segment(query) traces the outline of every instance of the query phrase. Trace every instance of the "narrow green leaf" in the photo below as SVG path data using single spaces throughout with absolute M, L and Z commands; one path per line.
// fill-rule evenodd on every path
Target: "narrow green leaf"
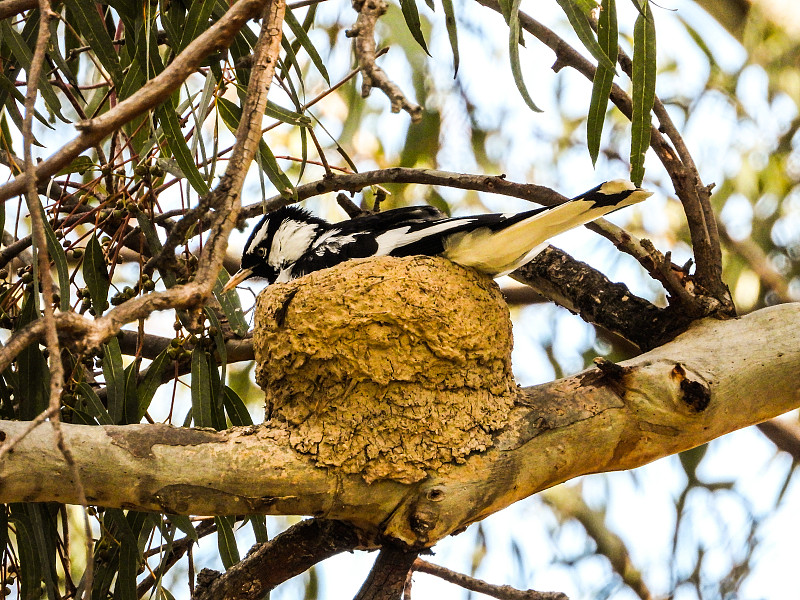
M 223 516 L 215 517 L 215 522 L 217 526 L 217 536 L 219 553 L 223 564 L 227 570 L 239 562 L 240 558 L 232 526 L 233 517 Z
M 86 246 L 82 270 L 83 277 L 88 287 L 92 305 L 97 315 L 100 316 L 108 307 L 108 295 L 110 283 L 106 260 L 101 247 L 95 235 L 92 236 Z
M 259 144 L 259 151 L 263 169 L 272 183 L 280 194 L 291 198 L 295 192 L 294 187 L 289 179 L 277 163 L 276 159 L 264 140 L 262 139 Z M 223 121 L 229 129 L 234 133 L 237 129 L 241 114 L 241 109 L 230 101 L 224 98 L 219 98 L 217 103 L 218 111 Z
M 66 255 L 65 251 L 55 234 L 45 214 L 40 202 L 37 201 L 38 207 L 43 220 L 49 256 L 54 263 L 56 268 L 60 299 L 59 307 L 61 311 L 70 311 L 70 302 L 69 298 L 70 290 L 70 278 Z
M 76 391 L 83 397 L 86 402 L 86 412 L 93 417 L 97 419 L 98 423 L 102 425 L 113 425 L 114 422 L 99 397 L 91 387 L 86 382 L 81 382 L 76 387 Z
M 139 422 L 139 402 L 137 392 L 137 385 L 140 360 L 136 359 L 124 370 L 125 378 L 125 399 L 123 423 L 128 424 L 134 424 Z
M 23 117 L 19 110 L 17 103 L 23 107 L 25 97 L 5 75 L 0 73 L 0 97 L 5 97 L 4 103 L 9 116 L 15 124 L 18 130 L 22 130 Z M 38 110 L 34 110 L 34 115 L 37 120 L 48 128 L 53 129 L 46 119 Z M 39 147 L 45 147 L 34 136 L 31 143 Z
M 512 0 L 509 21 L 509 51 L 512 74 L 516 85 L 523 99 L 530 109 L 535 112 L 542 112 L 534 102 L 530 96 L 525 84 L 522 72 L 519 53 L 520 35 L 519 7 L 522 0 Z
M 200 131 L 202 126 L 209 114 L 213 105 L 213 96 L 217 88 L 217 80 L 210 70 L 206 75 L 206 79 L 198 105 L 198 110 L 193 112 L 196 130 Z M 203 135 L 195 135 L 192 139 L 191 153 L 194 154 L 198 144 L 202 142 Z M 206 180 L 209 181 L 209 175 L 206 171 Z
M 207 194 L 210 190 L 197 167 L 182 133 L 174 105 L 171 98 L 159 106 L 155 112 L 163 131 L 164 137 L 170 150 L 185 176 L 193 188 L 201 195 Z
M 19 392 L 16 396 L 20 399 L 19 414 L 18 418 L 22 420 L 31 420 L 47 408 L 49 401 L 49 371 L 47 363 L 38 345 L 34 343 L 29 345 L 19 353 L 16 360 L 18 369 L 17 388 Z M 25 298 L 16 329 L 18 330 L 39 317 L 33 295 L 26 292 Z
M 20 505 L 11 504 L 11 511 L 12 516 L 10 520 L 14 525 L 16 532 L 16 537 L 18 557 L 21 572 L 20 576 L 21 592 L 21 598 L 26 600 L 39 598 L 41 593 L 40 583 L 42 578 L 41 571 L 41 564 L 36 549 L 32 524 Z
M 58 31 L 61 24 L 59 20 L 53 19 L 49 24 L 51 35 L 51 42 L 48 49 L 48 55 L 53 61 L 69 83 L 73 86 L 72 93 L 85 104 L 85 100 L 79 87 L 80 84 L 76 76 L 64 58 L 61 52 L 60 44 L 56 42 L 61 36 Z
M 65 0 L 65 4 L 73 17 L 71 24 L 84 38 L 103 66 L 108 72 L 115 85 L 119 88 L 123 79 L 122 70 L 111 38 L 108 33 L 105 22 L 100 15 L 95 3 L 78 0 Z
M 457 24 L 452 0 L 442 0 L 443 9 L 445 16 L 445 23 L 451 48 L 453 54 L 454 68 L 454 79 L 458 71 L 459 65 L 459 55 L 457 31 Z
M 593 85 L 587 122 L 587 143 L 593 165 L 595 165 L 599 154 L 600 142 L 607 109 L 608 100 L 613 81 L 614 72 L 599 63 L 593 81 Z M 615 0 L 603 0 L 598 21 L 598 41 L 606 54 L 610 56 L 618 56 L 618 32 Z
M 210 369 L 207 354 L 199 345 L 194 348 L 191 357 L 191 387 L 192 409 L 195 427 L 213 427 L 214 423 L 212 417 L 212 395 L 210 387 Z
M 413 37 L 426 53 L 426 54 L 430 55 L 425 42 L 421 29 L 420 17 L 416 5 L 415 0 L 400 0 L 401 9 L 407 25 Z
M 262 139 L 259 143 L 259 152 L 262 168 L 267 175 L 273 185 L 280 194 L 286 197 L 293 197 L 295 194 L 295 189 L 292 183 L 278 164 L 274 155 L 266 142 Z
M 285 14 L 285 21 L 302 47 L 308 54 L 311 60 L 328 85 L 330 85 L 329 76 L 323 60 L 322 60 L 303 27 L 298 21 L 291 10 L 287 10 Z
M 212 425 L 218 432 L 227 429 L 227 422 L 225 416 L 223 397 L 223 386 L 219 371 L 214 364 L 210 355 L 206 355 L 209 361 L 209 378 L 207 385 L 211 393 L 211 409 Z
M 255 538 L 257 543 L 265 543 L 269 541 L 268 532 L 266 524 L 266 517 L 263 515 L 252 515 L 247 518 L 251 523 Z
M 238 293 L 234 290 L 226 293 L 222 293 L 222 288 L 230 278 L 226 270 L 222 269 L 214 286 L 213 292 L 219 303 L 223 313 L 227 318 L 231 327 L 235 333 L 243 338 L 248 332 L 248 325 L 245 319 Z
M 88 413 L 76 407 L 72 407 L 70 411 L 72 416 L 71 420 L 72 424 L 83 425 L 96 426 L 99 424 L 97 420 Z
M 57 588 L 58 577 L 56 570 L 56 541 L 57 535 L 54 521 L 50 511 L 49 505 L 42 503 L 30 503 L 25 505 L 25 510 L 29 516 L 34 540 L 41 566 L 41 571 L 48 599 L 53 600 L 61 599 Z
M 102 366 L 107 392 L 107 399 L 108 411 L 114 423 L 119 424 L 123 423 L 125 403 L 125 374 L 123 368 L 121 352 L 118 339 L 115 337 L 109 340 L 109 342 L 103 345 L 104 352 L 102 362 Z
M 22 35 L 10 24 L 9 20 L 3 20 L 0 24 L 0 36 L 8 46 L 17 62 L 25 69 L 26 73 L 30 72 L 33 54 L 32 50 L 26 43 Z M 38 83 L 38 89 L 48 109 L 62 121 L 67 122 L 67 120 L 61 113 L 61 103 L 52 87 L 47 81 L 46 72 L 43 70 Z
M 634 29 L 634 47 L 632 73 L 632 95 L 633 105 L 632 116 L 631 167 L 631 179 L 635 185 L 641 186 L 644 175 L 644 164 L 645 154 L 650 142 L 651 128 L 651 120 L 650 113 L 654 103 L 657 65 L 656 60 L 656 33 L 652 11 L 648 3 L 643 3 L 642 12 L 637 18 Z
M 223 396 L 224 407 L 232 425 L 237 426 L 244 426 L 253 425 L 252 418 L 243 401 L 235 391 L 229 387 L 225 386 Z
M 312 125 L 312 119 L 309 117 L 285 108 L 273 102 L 268 100 L 265 110 L 265 115 L 285 123 L 303 127 L 307 127 Z
M 168 348 L 164 348 L 150 364 L 137 388 L 138 402 L 138 414 L 139 420 L 144 416 L 158 388 L 162 384 L 161 376 L 165 366 L 168 362 L 169 358 L 167 354 Z
M 556 0 L 566 14 L 569 21 L 579 39 L 594 58 L 601 64 L 610 70 L 615 71 L 616 55 L 612 58 L 607 55 L 596 40 L 588 18 L 579 5 L 573 0 Z
M 186 48 L 190 42 L 207 29 L 209 25 L 209 19 L 217 0 L 204 0 L 202 1 L 195 1 L 189 4 L 189 8 L 181 38 L 179 49 L 176 50 L 176 54 Z
M 95 169 L 95 162 L 88 156 L 80 155 L 69 164 L 57 173 L 56 176 L 63 176 L 72 173 L 77 173 L 84 174 L 87 170 Z
M 136 600 L 136 577 L 141 559 L 138 548 L 138 532 L 134 532 L 127 518 L 121 509 L 106 509 L 104 517 L 104 525 L 110 528 L 119 547 L 118 561 L 118 573 L 115 583 L 114 600 Z
M 0 148 L 10 154 L 15 154 L 13 146 L 14 142 L 14 138 L 12 138 L 8 122 L 7 116 L 4 112 L 0 111 Z M 4 78 L 0 75 L 0 81 Z
M 196 542 L 199 542 L 199 537 L 195 528 L 188 516 L 182 515 L 169 515 L 168 518 L 170 522 L 188 537 Z

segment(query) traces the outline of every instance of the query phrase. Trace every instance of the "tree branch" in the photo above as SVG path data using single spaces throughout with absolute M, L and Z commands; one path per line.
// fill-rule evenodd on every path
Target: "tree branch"
M 696 316 L 675 306 L 659 308 L 646 300 L 635 295 L 622 283 L 611 282 L 605 275 L 556 248 L 549 246 L 531 261 L 511 274 L 514 279 L 532 287 L 548 298 L 578 315 L 587 322 L 593 323 L 620 335 L 644 350 L 650 350 L 672 339 L 690 325 Z
M 389 544 L 382 548 L 367 578 L 353 600 L 397 600 L 402 596 L 410 570 L 419 552 L 395 545 Z
M 37 165 L 37 182 L 53 175 L 66 166 L 83 151 L 95 145 L 135 117 L 161 103 L 189 77 L 209 54 L 226 48 L 246 22 L 258 15 L 266 0 L 239 0 L 227 11 L 223 17 L 193 41 L 157 76 L 150 80 L 138 91 L 105 113 L 89 121 L 84 121 L 76 125 L 81 131 L 78 136 L 66 144 L 56 153 Z M 26 175 L 20 175 L 10 182 L 0 186 L 0 203 L 24 192 L 26 184 Z
M 363 79 L 361 94 L 363 98 L 367 98 L 374 86 L 381 89 L 391 101 L 391 110 L 395 113 L 405 110 L 410 116 L 413 123 L 419 122 L 422 117 L 422 107 L 408 101 L 404 94 L 396 84 L 392 82 L 383 70 L 375 64 L 376 58 L 375 26 L 379 18 L 386 12 L 388 5 L 385 0 L 353 0 L 352 5 L 354 10 L 358 13 L 358 17 L 353 27 L 345 32 L 347 36 L 354 38 L 353 44 L 354 52 L 361 70 Z
M 101 505 L 188 514 L 307 514 L 351 522 L 364 532 L 363 541 L 395 538 L 413 546 L 427 545 L 522 498 L 584 473 L 632 468 L 703 443 L 734 430 L 772 418 L 800 405 L 796 391 L 800 385 L 800 303 L 762 309 L 734 321 L 703 320 L 668 344 L 610 369 L 593 369 L 565 379 L 519 391 L 505 427 L 496 434 L 492 446 L 411 485 L 384 479 L 367 484 L 360 473 L 344 474 L 333 468 L 320 469 L 311 458 L 290 448 L 288 430 L 279 424 L 217 432 L 145 425 L 96 427 L 63 425 L 65 440 L 71 447 L 90 502 Z M 63 456 L 54 448 L 50 428 L 37 428 L 0 462 L 0 502 L 49 501 L 73 503 L 77 500 Z M 25 428 L 27 423 L 0 422 L 0 435 L 9 439 Z M 318 273 L 335 278 L 343 276 L 332 269 Z M 723 348 L 726 360 L 718 360 Z
M 222 574 L 205 568 L 198 574 L 198 584 L 193 595 L 193 600 L 259 600 L 279 584 L 305 571 L 312 566 L 336 554 L 358 548 L 360 543 L 357 533 L 352 526 L 339 521 L 324 519 L 308 519 L 295 525 L 268 542 L 254 547 L 248 556 Z
M 558 592 L 540 592 L 532 590 L 519 590 L 507 585 L 494 585 L 486 582 L 423 560 L 418 559 L 414 561 L 412 568 L 415 571 L 432 575 L 471 591 L 491 596 L 500 600 L 569 600 L 565 594 Z

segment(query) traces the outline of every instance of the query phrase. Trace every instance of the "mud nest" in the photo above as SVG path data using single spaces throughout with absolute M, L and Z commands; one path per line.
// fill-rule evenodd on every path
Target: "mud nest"
M 410 484 L 426 477 L 426 470 L 462 462 L 472 453 L 483 451 L 492 444 L 492 433 L 505 425 L 512 404 L 513 380 L 510 360 L 512 337 L 508 309 L 496 284 L 489 278 L 440 258 L 417 257 L 352 261 L 286 284 L 269 286 L 259 297 L 256 310 L 254 340 L 258 382 L 266 394 L 267 418 L 271 425 L 288 429 L 293 449 L 312 456 L 318 465 L 361 474 L 368 482 L 387 478 Z

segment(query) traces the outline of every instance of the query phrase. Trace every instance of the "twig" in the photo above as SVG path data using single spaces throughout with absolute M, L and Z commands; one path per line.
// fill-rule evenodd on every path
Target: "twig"
M 162 567 L 158 569 L 155 573 L 152 572 L 140 582 L 137 585 L 137 597 L 141 598 L 149 591 L 156 582 L 161 577 L 179 561 L 191 548 L 194 543 L 194 538 L 187 536 L 169 545 L 169 554 L 162 562 Z M 216 531 L 216 523 L 212 520 L 200 524 L 196 529 L 197 537 L 202 538 Z
M 532 590 L 520 590 L 507 585 L 494 585 L 473 577 L 453 571 L 444 567 L 417 558 L 412 565 L 412 570 L 435 576 L 468 590 L 497 598 L 501 600 L 568 600 L 567 596 L 560 592 L 540 592 Z
M 353 600 L 397 600 L 402 594 L 412 567 L 419 554 L 419 550 L 411 550 L 407 548 L 391 545 L 385 545 L 380 551 L 374 565 L 356 596 Z
M 65 442 L 60 421 L 61 396 L 64 380 L 64 371 L 54 315 L 54 289 L 44 223 L 44 214 L 39 200 L 37 188 L 37 167 L 32 158 L 32 124 L 38 85 L 50 37 L 49 21 L 53 15 L 49 0 L 38 0 L 39 14 L 39 24 L 37 37 L 28 77 L 22 133 L 26 186 L 25 194 L 31 221 L 32 233 L 37 251 L 38 267 L 44 300 L 43 315 L 46 344 L 49 354 L 50 387 L 48 412 L 57 446 L 70 470 L 77 497 L 82 506 L 86 543 L 86 561 L 84 599 L 91 596 L 94 564 L 91 529 L 86 508 L 88 504 L 79 472 L 70 448 Z M 66 294 L 69 290 L 60 290 L 61 295 Z
M 147 82 L 142 88 L 107 112 L 93 119 L 75 124 L 82 131 L 79 135 L 37 166 L 37 179 L 43 179 L 53 175 L 68 164 L 82 152 L 98 143 L 108 135 L 137 116 L 161 103 L 191 75 L 208 55 L 226 48 L 244 25 L 261 11 L 266 0 L 239 0 L 213 25 L 192 42 L 157 76 Z M 22 175 L 0 187 L 0 203 L 25 191 L 26 176 Z
M 36 8 L 38 4 L 38 0 L 5 0 L 0 3 L 0 20 L 22 13 L 22 12 Z
M 269 591 L 281 583 L 305 571 L 322 560 L 343 552 L 351 551 L 359 547 L 359 538 L 353 526 L 339 521 L 320 519 L 303 520 L 268 542 L 255 547 L 246 558 L 223 573 L 203 569 L 198 576 L 193 600 L 215 600 L 221 598 L 236 598 L 240 600 L 260 600 Z
M 774 443 L 777 448 L 791 455 L 795 462 L 800 462 L 800 426 L 795 422 L 790 422 L 781 418 L 777 418 L 756 425 L 764 435 Z
M 375 64 L 376 55 L 375 28 L 378 19 L 386 12 L 388 5 L 385 0 L 353 0 L 352 5 L 358 14 L 356 22 L 352 28 L 346 31 L 346 36 L 354 38 L 354 51 L 357 60 L 363 71 L 362 76 L 363 80 L 361 94 L 363 98 L 368 97 L 373 87 L 381 89 L 390 100 L 392 112 L 397 113 L 404 110 L 409 114 L 413 123 L 419 122 L 422 117 L 422 107 L 408 101 L 404 94 L 396 84 L 392 82 L 383 70 Z
M 650 275 L 661 283 L 674 300 L 682 301 L 690 306 L 694 303 L 694 299 L 687 291 L 683 280 L 678 275 L 679 267 L 673 265 L 670 259 L 655 248 L 650 241 L 637 238 L 608 220 L 602 218 L 586 225 L 587 228 L 601 235 L 612 242 L 620 250 L 634 257 Z

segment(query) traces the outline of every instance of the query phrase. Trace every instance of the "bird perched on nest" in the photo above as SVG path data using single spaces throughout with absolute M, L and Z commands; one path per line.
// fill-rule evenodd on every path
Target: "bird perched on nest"
M 301 208 L 288 206 L 265 215 L 253 231 L 245 245 L 240 268 L 222 289 L 227 292 L 250 277 L 265 278 L 269 284 L 287 282 L 311 272 L 334 266 L 347 260 L 383 256 L 402 257 L 416 255 L 442 256 L 460 265 L 473 268 L 494 277 L 506 274 L 525 264 L 546 247 L 545 241 L 551 237 L 648 198 L 652 193 L 624 180 L 611 180 L 561 204 L 512 214 L 487 214 L 472 216 L 445 218 L 435 208 L 428 206 L 405 207 L 359 217 L 334 224 L 313 216 Z

